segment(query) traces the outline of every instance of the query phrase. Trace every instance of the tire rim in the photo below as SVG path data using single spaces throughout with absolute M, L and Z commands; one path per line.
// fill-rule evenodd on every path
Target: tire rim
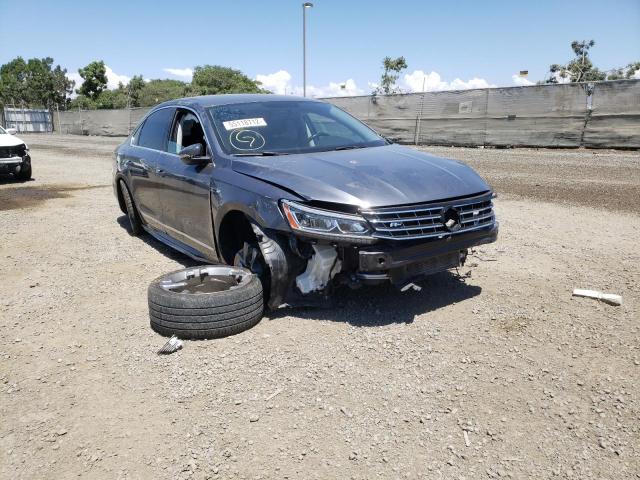
M 235 289 L 248 283 L 252 275 L 251 273 L 240 269 L 224 266 L 202 266 L 179 271 L 167 275 L 159 282 L 159 286 L 165 290 L 182 294 L 210 294 Z

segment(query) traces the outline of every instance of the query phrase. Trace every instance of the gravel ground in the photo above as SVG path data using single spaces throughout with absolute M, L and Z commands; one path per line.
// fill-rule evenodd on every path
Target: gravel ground
M 638 268 L 640 153 L 570 150 L 510 150 L 427 148 L 436 153 L 468 161 L 498 189 L 499 242 L 476 250 L 461 273 L 472 272 L 464 282 L 448 272 L 424 280 L 422 292 L 401 293 L 386 287 L 337 292 L 342 307 L 331 310 L 285 310 L 267 315 L 258 326 L 233 338 L 185 343 L 184 350 L 164 358 L 154 353 L 165 341 L 148 327 L 146 292 L 148 282 L 165 271 L 193 262 L 149 238 L 130 238 L 110 186 L 111 154 L 118 139 L 30 135 L 35 181 L 19 184 L 0 177 L 0 274 L 4 280 L 0 308 L 0 477 L 10 479 L 57 478 L 287 478 L 292 479 L 369 478 L 590 478 L 605 479 L 640 478 L 640 274 Z M 570 296 L 574 287 L 597 289 L 624 295 L 624 306 L 616 307 Z

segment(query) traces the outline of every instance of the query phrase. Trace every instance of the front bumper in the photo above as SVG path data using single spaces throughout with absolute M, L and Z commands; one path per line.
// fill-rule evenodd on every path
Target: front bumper
M 31 160 L 29 155 L 25 155 L 24 157 L 16 156 L 5 158 L 0 158 L 0 174 L 16 173 L 20 171 L 24 166 L 28 164 Z
M 449 234 L 405 247 L 400 247 L 391 243 L 382 244 L 369 247 L 361 247 L 358 252 L 358 270 L 356 276 L 362 281 L 373 283 L 390 280 L 396 284 L 408 281 L 412 278 L 435 273 L 459 266 L 464 259 L 467 249 L 480 245 L 495 242 L 498 236 L 499 226 L 497 221 L 485 228 L 458 234 Z

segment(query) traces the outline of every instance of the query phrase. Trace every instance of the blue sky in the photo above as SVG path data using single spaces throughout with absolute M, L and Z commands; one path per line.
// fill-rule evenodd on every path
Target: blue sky
M 401 78 L 401 86 L 408 88 L 425 80 L 429 88 L 440 89 L 452 86 L 514 85 L 513 75 L 524 68 L 530 71 L 529 79 L 535 81 L 544 77 L 550 63 L 566 62 L 571 56 L 569 44 L 574 39 L 596 39 L 592 57 L 595 64 L 605 71 L 640 59 L 640 0 L 583 1 L 397 1 L 393 2 L 316 0 L 309 14 L 308 81 L 319 95 L 330 93 L 350 79 L 343 92 L 370 93 L 369 83 L 378 81 L 382 57 L 404 55 L 408 61 L 407 79 Z M 294 90 L 301 85 L 301 0 L 188 1 L 112 0 L 107 2 L 0 0 L 0 64 L 16 57 L 50 56 L 72 73 L 92 60 L 101 59 L 110 67 L 114 79 L 141 74 L 146 78 L 189 78 L 169 74 L 165 69 L 184 69 L 203 64 L 217 64 L 238 68 L 253 78 L 258 75 L 275 88 Z M 12 23 L 3 19 L 21 19 Z

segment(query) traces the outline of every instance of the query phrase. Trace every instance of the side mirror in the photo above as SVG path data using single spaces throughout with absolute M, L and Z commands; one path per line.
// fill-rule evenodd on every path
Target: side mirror
M 181 159 L 185 164 L 192 165 L 201 165 L 210 161 L 212 159 L 205 154 L 205 148 L 202 144 L 198 143 L 196 144 L 190 145 L 180 150 L 179 155 Z
M 17 133 L 17 129 L 13 128 L 7 128 L 6 131 L 9 135 L 15 135 Z

